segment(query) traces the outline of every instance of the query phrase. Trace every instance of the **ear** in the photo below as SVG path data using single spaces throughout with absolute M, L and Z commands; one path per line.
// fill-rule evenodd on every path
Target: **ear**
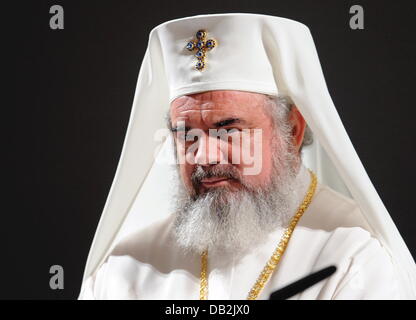
M 303 139 L 305 131 L 306 126 L 306 122 L 303 117 L 302 115 L 296 106 L 293 106 L 290 112 L 289 116 L 289 120 L 292 126 L 292 130 L 293 144 L 294 145 L 297 152 L 299 152 Z

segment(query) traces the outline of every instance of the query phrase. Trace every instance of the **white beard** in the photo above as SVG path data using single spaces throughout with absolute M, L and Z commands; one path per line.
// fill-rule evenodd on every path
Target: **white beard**
M 245 188 L 238 191 L 231 191 L 226 188 L 213 188 L 195 198 L 191 197 L 181 182 L 178 188 L 175 207 L 175 216 L 173 232 L 179 246 L 187 253 L 201 254 L 204 250 L 213 251 L 219 250 L 225 254 L 232 253 L 236 255 L 242 254 L 254 246 L 261 243 L 266 239 L 267 235 L 278 227 L 286 227 L 289 223 L 291 218 L 302 201 L 308 186 L 309 174 L 302 164 L 295 169 L 291 161 L 293 155 L 288 151 L 281 153 L 279 158 L 274 159 L 274 174 L 268 186 L 259 190 Z

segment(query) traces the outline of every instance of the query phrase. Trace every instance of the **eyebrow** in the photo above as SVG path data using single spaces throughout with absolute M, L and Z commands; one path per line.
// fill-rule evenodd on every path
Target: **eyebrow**
M 214 124 L 215 127 L 217 128 L 233 124 L 240 123 L 244 123 L 245 121 L 241 119 L 237 118 L 227 118 L 229 119 L 222 120 L 215 123 Z
M 172 132 L 176 132 L 183 131 L 187 132 L 188 131 L 192 128 L 188 127 L 180 126 L 174 126 L 176 127 L 172 127 L 170 128 Z
M 245 123 L 245 121 L 241 119 L 237 118 L 228 118 L 214 123 L 213 126 L 217 128 L 223 127 L 229 125 L 239 123 Z M 183 131 L 187 132 L 187 131 L 191 130 L 191 127 L 175 126 L 176 127 L 171 127 L 171 131 L 174 132 Z

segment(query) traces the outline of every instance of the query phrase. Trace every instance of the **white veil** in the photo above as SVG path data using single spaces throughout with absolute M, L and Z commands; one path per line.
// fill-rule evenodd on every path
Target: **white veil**
M 158 26 L 151 31 L 147 48 L 140 70 L 127 132 L 117 170 L 92 245 L 85 270 L 83 282 L 96 271 L 120 237 L 145 226 L 169 213 L 172 192 L 168 177 L 173 173 L 173 166 L 165 161 L 173 156 L 172 141 L 169 137 L 163 144 L 155 135 L 158 130 L 165 127 L 165 116 L 171 101 L 181 95 L 211 90 L 240 90 L 271 94 L 289 95 L 302 114 L 314 134 L 314 143 L 303 150 L 303 163 L 316 172 L 320 181 L 355 200 L 363 214 L 362 218 L 370 233 L 380 241 L 392 258 L 398 275 L 404 298 L 416 298 L 416 266 L 408 249 L 370 180 L 347 134 L 335 108 L 327 88 L 313 40 L 308 28 L 304 25 L 295 21 L 267 15 L 233 13 L 225 14 L 201 15 L 169 21 Z M 202 72 L 194 68 L 196 58 L 185 49 L 186 42 L 195 38 L 195 32 L 204 28 L 217 42 L 218 46 L 208 52 L 206 69 Z

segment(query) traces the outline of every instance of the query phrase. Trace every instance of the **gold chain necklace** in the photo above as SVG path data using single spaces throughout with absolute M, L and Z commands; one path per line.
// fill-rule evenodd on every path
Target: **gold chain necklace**
M 248 294 L 247 299 L 250 300 L 256 300 L 263 288 L 275 269 L 284 253 L 293 232 L 299 220 L 308 207 L 316 190 L 317 178 L 312 170 L 308 169 L 311 176 L 311 182 L 304 198 L 296 213 L 291 220 L 289 226 L 285 229 L 284 233 L 272 255 L 264 267 L 257 280 Z M 208 252 L 204 251 L 201 255 L 200 293 L 200 300 L 207 300 L 208 294 L 208 280 L 207 276 Z

